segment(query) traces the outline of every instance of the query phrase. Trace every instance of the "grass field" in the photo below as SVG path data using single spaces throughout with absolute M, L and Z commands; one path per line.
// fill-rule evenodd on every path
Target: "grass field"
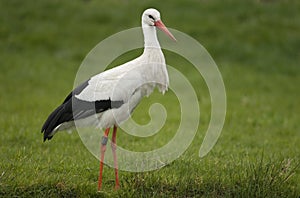
M 300 129 L 299 125 L 300 101 L 299 85 L 300 81 L 300 2 L 291 0 L 274 0 L 264 1 L 254 0 L 240 1 L 236 0 L 216 1 L 195 0 L 179 1 L 122 1 L 118 0 L 108 1 L 7 1 L 1 0 L 0 5 L 0 92 L 0 197 L 107 197 L 111 196 L 132 197 L 280 197 L 300 197 Z M 198 40 L 210 53 L 218 65 L 223 77 L 226 88 L 228 105 L 225 125 L 220 138 L 211 152 L 202 159 L 198 157 L 198 152 L 210 119 L 210 107 L 209 94 L 204 81 L 184 59 L 166 51 L 166 61 L 184 73 L 197 91 L 201 110 L 201 117 L 199 129 L 194 140 L 186 152 L 175 161 L 163 168 L 155 171 L 142 173 L 120 172 L 121 187 L 120 191 L 114 191 L 114 170 L 105 166 L 103 192 L 97 192 L 98 160 L 92 156 L 84 146 L 77 133 L 60 133 L 48 142 L 42 143 L 41 126 L 48 115 L 64 98 L 72 88 L 77 69 L 88 52 L 99 42 L 109 36 L 122 30 L 140 25 L 140 16 L 143 10 L 149 7 L 158 8 L 166 25 L 186 33 Z M 167 124 L 160 133 L 148 139 L 147 143 L 120 132 L 118 141 L 122 147 L 145 149 L 156 147 L 166 143 L 176 128 L 180 118 L 175 114 L 169 114 Z M 157 93 L 144 101 L 133 115 L 138 123 L 147 123 L 148 116 L 143 110 L 150 104 L 157 101 L 170 106 L 177 104 L 171 91 L 164 96 Z M 121 62 L 131 57 L 126 56 L 117 60 Z

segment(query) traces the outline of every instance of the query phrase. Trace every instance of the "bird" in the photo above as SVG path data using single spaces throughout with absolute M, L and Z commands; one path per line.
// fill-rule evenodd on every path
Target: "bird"
M 164 55 L 157 37 L 157 28 L 161 30 L 173 40 L 176 41 L 176 39 L 163 23 L 159 11 L 153 8 L 148 8 L 142 13 L 141 22 L 144 38 L 144 46 L 143 53 L 137 58 L 91 77 L 82 83 L 69 93 L 65 99 L 48 117 L 44 123 L 41 130 L 44 142 L 51 139 L 58 131 L 67 130 L 76 127 L 94 126 L 97 129 L 105 130 L 100 143 L 100 164 L 98 182 L 98 191 L 100 191 L 102 186 L 102 177 L 105 151 L 109 133 L 111 128 L 113 128 L 111 142 L 111 146 L 113 154 L 115 177 L 115 189 L 120 189 L 116 151 L 117 145 L 116 140 L 117 128 L 130 117 L 132 113 L 143 97 L 149 96 L 156 87 L 163 94 L 168 90 L 169 82 L 169 78 Z

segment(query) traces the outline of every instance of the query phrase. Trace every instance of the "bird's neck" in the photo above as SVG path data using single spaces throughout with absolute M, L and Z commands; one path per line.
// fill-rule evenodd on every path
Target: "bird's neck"
M 158 40 L 157 37 L 156 30 L 155 26 L 150 26 L 142 24 L 142 26 L 144 37 L 144 49 L 146 50 L 150 48 L 155 48 L 160 49 L 160 45 Z

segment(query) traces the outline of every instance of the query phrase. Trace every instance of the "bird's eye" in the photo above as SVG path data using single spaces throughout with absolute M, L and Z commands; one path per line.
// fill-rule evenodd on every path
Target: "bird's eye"
M 149 18 L 155 20 L 153 16 L 152 15 L 148 15 Z

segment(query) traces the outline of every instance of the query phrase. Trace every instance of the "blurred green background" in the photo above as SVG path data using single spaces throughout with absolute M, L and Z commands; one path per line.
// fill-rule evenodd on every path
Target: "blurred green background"
M 300 2 L 291 0 L 248 0 L 244 1 L 232 0 L 219 1 L 215 0 L 159 1 L 118 0 L 106 1 L 81 0 L 73 1 L 8 1 L 0 0 L 0 7 L 0 111 L 0 196 L 6 197 L 11 196 L 90 197 L 114 196 L 177 197 L 242 197 L 299 197 L 300 193 L 300 158 L 299 95 L 300 72 Z M 60 104 L 72 88 L 77 70 L 85 56 L 97 43 L 115 33 L 130 28 L 140 26 L 140 17 L 143 10 L 150 7 L 154 7 L 161 11 L 162 19 L 167 26 L 186 33 L 200 42 L 212 56 L 220 69 L 226 87 L 228 107 L 225 126 L 218 142 L 212 151 L 203 159 L 198 158 L 198 151 L 210 118 L 210 107 L 209 94 L 204 81 L 187 61 L 169 52 L 165 52 L 167 63 L 177 68 L 185 74 L 197 90 L 201 111 L 201 117 L 199 130 L 191 146 L 181 157 L 169 165 L 157 171 L 142 173 L 120 172 L 121 189 L 115 193 L 113 169 L 105 167 L 103 192 L 97 193 L 98 160 L 93 157 L 83 145 L 77 133 L 59 133 L 50 142 L 42 143 L 41 126 L 48 115 L 56 106 Z M 168 121 L 160 133 L 144 142 L 119 132 L 120 145 L 129 148 L 150 149 L 166 143 L 172 136 L 180 119 L 175 112 L 168 117 Z M 164 96 L 157 93 L 144 101 L 134 114 L 136 121 L 145 124 L 149 119 L 143 108 L 154 102 L 160 102 L 171 108 L 177 104 L 171 91 Z M 136 51 L 119 58 L 112 66 L 134 58 L 141 51 Z

